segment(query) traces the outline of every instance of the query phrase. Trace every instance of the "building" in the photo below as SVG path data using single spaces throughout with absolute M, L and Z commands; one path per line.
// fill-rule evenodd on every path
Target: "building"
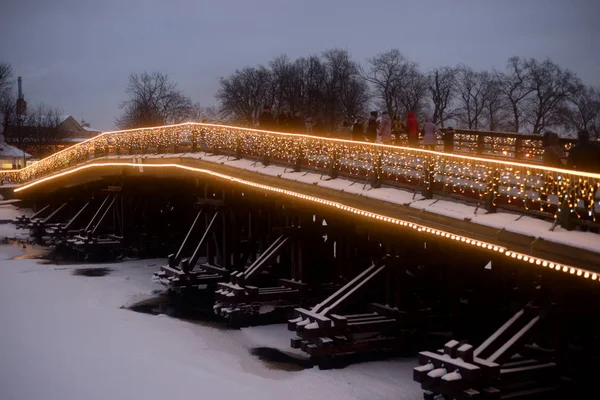
M 61 116 L 62 121 L 59 125 L 59 128 L 65 131 L 71 139 L 81 139 L 81 141 L 86 140 L 97 135 L 101 133 L 101 132 L 90 127 L 90 124 L 82 120 L 81 123 L 77 122 L 72 116 L 68 115 Z
M 22 168 L 30 163 L 31 155 L 13 146 L 7 144 L 4 140 L 3 135 L 0 135 L 0 170 L 7 170 L 18 169 Z
M 39 159 L 47 156 L 55 152 L 91 138 L 101 133 L 100 131 L 90 127 L 90 124 L 83 121 L 79 122 L 70 115 L 61 115 L 57 120 L 46 123 L 42 123 L 38 126 L 23 125 L 19 126 L 13 125 L 6 127 L 5 131 L 7 142 L 22 149 L 31 155 L 33 159 Z

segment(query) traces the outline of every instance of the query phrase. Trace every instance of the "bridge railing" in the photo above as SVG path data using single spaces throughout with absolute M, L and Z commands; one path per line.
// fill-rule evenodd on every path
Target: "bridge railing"
M 109 155 L 134 155 L 158 153 L 189 153 L 201 151 L 225 154 L 238 158 L 250 158 L 266 164 L 277 164 L 292 168 L 296 171 L 311 170 L 334 177 L 344 176 L 370 183 L 375 188 L 385 185 L 408 187 L 430 199 L 435 194 L 477 202 L 491 212 L 499 208 L 511 208 L 538 214 L 549 219 L 553 218 L 569 229 L 580 220 L 595 224 L 599 207 L 595 206 L 594 195 L 600 185 L 600 174 L 578 172 L 504 160 L 438 152 L 419 149 L 292 134 L 269 132 L 252 129 L 206 124 L 189 124 L 106 133 L 55 154 L 21 170 L 1 173 L 2 181 L 13 183 L 26 183 L 90 160 Z
M 539 134 L 525 134 L 505 132 L 480 131 L 455 129 L 454 140 L 454 153 L 471 155 L 480 157 L 512 160 L 540 164 L 543 162 L 543 154 L 545 145 L 543 135 Z M 567 155 L 574 144 L 576 140 L 572 139 L 561 138 L 560 143 Z M 396 139 L 394 144 L 404 146 L 408 146 L 408 139 L 406 134 L 401 134 Z M 436 145 L 436 150 L 443 151 L 444 146 L 441 138 L 438 138 Z M 441 128 L 442 133 L 447 130 Z

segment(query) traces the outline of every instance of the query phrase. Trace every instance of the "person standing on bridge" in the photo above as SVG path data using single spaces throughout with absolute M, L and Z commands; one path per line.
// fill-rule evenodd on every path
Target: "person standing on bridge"
M 418 147 L 418 122 L 414 115 L 414 112 L 410 111 L 407 115 L 406 129 L 408 136 L 408 142 L 410 147 Z
M 431 117 L 427 117 L 425 123 L 423 127 L 423 134 L 424 132 L 423 141 L 424 147 L 428 150 L 434 150 L 437 142 L 436 132 L 439 130 L 436 124 L 432 121 Z
M 390 144 L 391 140 L 392 128 L 392 122 L 390 117 L 387 111 L 383 111 L 381 120 L 380 125 L 378 131 L 378 138 L 380 143 L 385 144 Z
M 378 112 L 374 111 L 370 113 L 370 116 L 367 123 L 366 136 L 367 141 L 371 142 L 375 142 L 377 138 L 377 122 Z
M 274 118 L 272 114 L 269 106 L 264 106 L 263 111 L 260 115 L 259 118 L 259 128 L 262 130 L 272 131 L 276 129 L 276 126 Z

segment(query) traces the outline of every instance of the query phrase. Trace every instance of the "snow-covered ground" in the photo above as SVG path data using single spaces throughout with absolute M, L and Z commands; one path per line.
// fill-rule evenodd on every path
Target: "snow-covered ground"
M 12 239 L 26 239 L 28 236 L 28 230 L 17 230 L 14 224 L 10 223 L 18 217 L 22 215 L 32 216 L 33 212 L 29 209 L 25 208 L 18 208 L 18 204 L 13 201 L 0 201 L 0 240 L 5 238 Z
M 16 246 L 2 245 L 0 249 L 0 400 L 53 400 L 188 399 L 193 398 L 242 399 L 421 399 L 423 394 L 418 385 L 412 381 L 412 368 L 417 365 L 414 359 L 380 361 L 351 365 L 343 369 L 321 371 L 317 367 L 292 371 L 275 367 L 251 354 L 250 349 L 257 347 L 272 347 L 301 358 L 289 345 L 291 334 L 283 324 L 232 330 L 184 321 L 162 315 L 156 316 L 138 313 L 120 307 L 153 297 L 153 290 L 161 289 L 149 279 L 164 260 L 140 260 L 98 266 L 112 269 L 108 275 L 95 277 L 73 275 L 73 270 L 91 266 L 44 265 L 33 259 L 17 259 L 25 250 Z

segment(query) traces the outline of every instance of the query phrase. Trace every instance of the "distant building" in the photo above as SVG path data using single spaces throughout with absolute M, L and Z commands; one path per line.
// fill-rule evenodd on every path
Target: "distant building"
M 0 170 L 7 170 L 18 169 L 22 168 L 30 163 L 31 155 L 13 146 L 7 144 L 4 140 L 3 135 L 0 135 Z
M 66 148 L 91 138 L 101 133 L 101 131 L 91 128 L 89 123 L 83 121 L 79 122 L 70 115 L 61 115 L 58 124 L 54 123 L 44 124 L 46 126 L 31 126 L 25 125 L 19 126 L 13 125 L 6 127 L 5 132 L 7 142 L 14 146 L 17 146 L 30 154 L 35 159 L 39 159 Z
M 70 139 L 81 139 L 81 141 L 86 140 L 97 135 L 101 133 L 101 131 L 91 128 L 89 123 L 82 120 L 81 123 L 77 122 L 72 116 L 68 115 L 61 116 L 62 122 L 60 123 L 59 128 L 67 132 Z

